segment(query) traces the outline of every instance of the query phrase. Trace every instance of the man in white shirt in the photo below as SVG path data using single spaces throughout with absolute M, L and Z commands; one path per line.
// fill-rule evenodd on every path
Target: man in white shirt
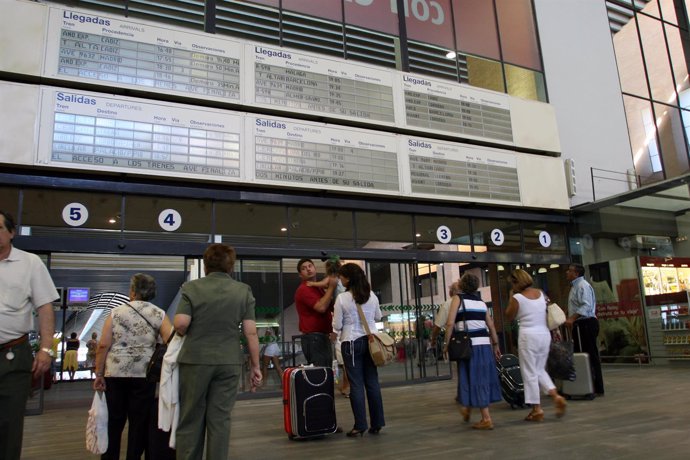
M 10 460 L 19 459 L 21 454 L 24 412 L 31 386 L 32 373 L 37 379 L 50 368 L 54 354 L 52 347 L 54 324 L 54 316 L 52 302 L 59 297 L 46 267 L 39 257 L 13 247 L 12 240 L 15 235 L 15 224 L 11 215 L 0 210 L 0 408 L 0 458 Z M 34 310 L 39 315 L 40 343 L 39 349 L 34 358 L 28 338 L 28 332 L 34 329 Z

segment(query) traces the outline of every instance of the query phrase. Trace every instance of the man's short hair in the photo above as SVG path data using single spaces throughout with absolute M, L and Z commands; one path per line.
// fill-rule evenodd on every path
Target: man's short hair
M 313 262 L 311 259 L 307 258 L 303 258 L 299 260 L 297 264 L 297 270 L 298 274 L 301 270 L 301 267 L 304 263 L 309 262 L 313 264 Z
M 578 277 L 583 276 L 584 276 L 585 272 L 585 270 L 584 266 L 578 263 L 573 263 L 569 264 L 569 266 L 574 269 L 578 276 Z
M 233 273 L 236 257 L 236 253 L 233 247 L 219 243 L 215 243 L 208 246 L 203 255 L 204 264 L 206 273 L 218 272 L 229 273 Z
M 10 213 L 0 210 L 0 216 L 1 214 L 4 218 L 5 223 L 5 227 L 10 233 L 15 231 L 15 222 L 13 217 Z

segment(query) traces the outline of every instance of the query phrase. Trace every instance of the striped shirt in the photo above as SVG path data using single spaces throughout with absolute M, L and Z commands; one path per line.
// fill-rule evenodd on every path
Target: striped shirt
M 459 307 L 455 320 L 455 330 L 463 331 L 466 322 L 473 346 L 480 345 L 490 345 L 491 343 L 488 329 L 486 323 L 487 305 L 483 302 L 478 294 L 463 294 L 461 296 L 462 303 Z

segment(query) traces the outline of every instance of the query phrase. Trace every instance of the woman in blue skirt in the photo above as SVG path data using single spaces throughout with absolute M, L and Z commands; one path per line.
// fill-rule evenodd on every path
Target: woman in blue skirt
M 490 403 L 501 400 L 501 390 L 496 365 L 496 361 L 501 355 L 498 344 L 498 340 L 493 321 L 487 306 L 482 300 L 477 290 L 479 286 L 479 278 L 467 272 L 460 280 L 461 295 L 453 297 L 449 312 L 446 326 L 445 347 L 446 352 L 453 330 L 462 331 L 467 327 L 472 343 L 472 355 L 470 360 L 459 362 L 459 377 L 461 411 L 464 422 L 469 422 L 471 414 L 471 408 L 479 408 L 482 419 L 471 427 L 480 430 L 492 430 L 494 426 L 490 416 L 489 407 Z

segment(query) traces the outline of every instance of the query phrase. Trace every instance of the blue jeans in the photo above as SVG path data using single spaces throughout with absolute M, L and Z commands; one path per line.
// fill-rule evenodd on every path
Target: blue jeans
M 350 402 L 354 417 L 354 429 L 363 431 L 367 429 L 367 423 L 365 401 L 365 390 L 368 404 L 371 428 L 379 428 L 385 426 L 385 423 L 381 390 L 379 385 L 377 368 L 374 364 L 369 354 L 367 337 L 363 336 L 352 342 L 348 341 L 342 342 L 341 349 L 345 366 L 350 384 Z
M 302 351 L 308 364 L 313 364 L 314 366 L 331 367 L 333 359 L 332 344 L 328 335 L 324 333 L 308 333 L 301 336 L 301 343 Z

